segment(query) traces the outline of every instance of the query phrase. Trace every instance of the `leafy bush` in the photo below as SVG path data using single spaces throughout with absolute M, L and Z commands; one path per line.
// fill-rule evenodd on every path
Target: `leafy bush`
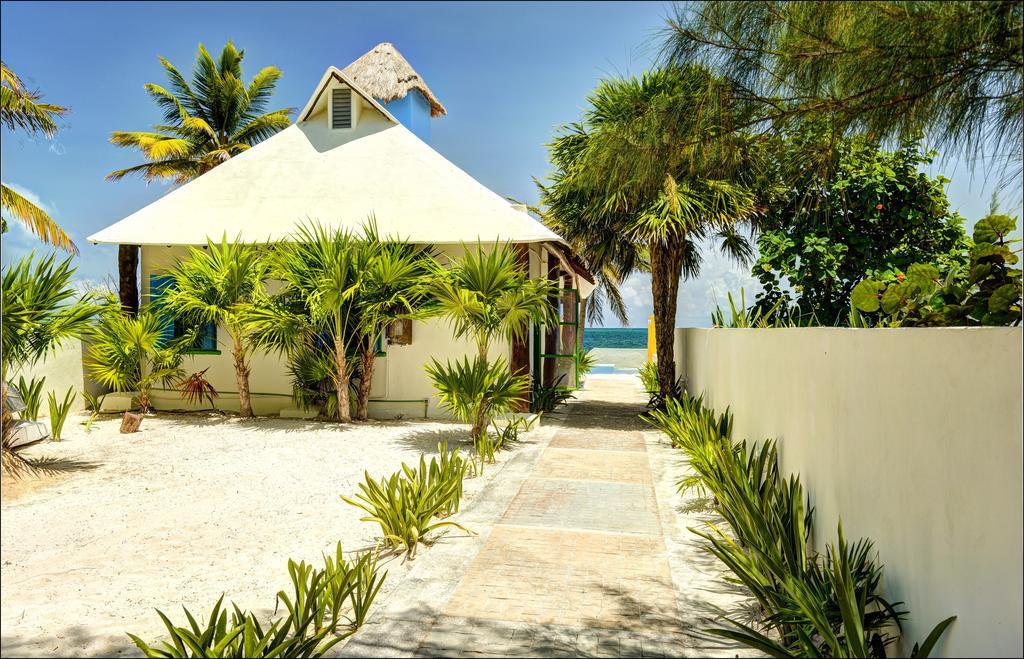
M 76 396 L 73 387 L 69 387 L 62 401 L 60 403 L 52 392 L 48 392 L 48 403 L 51 431 L 51 439 L 59 442 L 62 438 L 62 431 L 74 400 Z
M 893 277 L 864 279 L 852 290 L 851 301 L 858 317 L 851 316 L 851 325 L 920 326 L 1017 325 L 1021 320 L 1021 269 L 1012 267 L 1020 260 L 1010 246 L 1020 241 L 1007 238 L 1016 229 L 1016 218 L 992 214 L 978 221 L 973 232 L 974 245 L 969 252 L 970 263 L 968 268 L 951 267 L 944 273 L 935 265 L 915 263 Z
M 426 368 L 443 406 L 459 419 L 472 424 L 471 435 L 475 443 L 486 436 L 486 430 L 493 416 L 511 411 L 524 399 L 529 387 L 529 375 L 512 375 L 504 358 L 499 358 L 492 363 L 481 357 L 471 360 L 464 357 L 454 363 L 447 362 L 443 365 L 435 359 Z
M 403 463 L 401 471 L 376 481 L 366 472 L 364 482 L 359 484 L 360 491 L 354 498 L 340 497 L 347 503 L 362 509 L 369 514 L 361 520 L 378 523 L 388 546 L 403 549 L 409 558 L 415 555 L 416 547 L 430 532 L 446 526 L 454 526 L 472 534 L 472 532 L 454 521 L 438 519 L 458 510 L 463 481 L 469 465 L 454 452 L 447 454 L 447 447 L 441 444 L 441 461 L 433 457 L 428 467 L 422 455 L 418 470 Z
M 640 379 L 643 390 L 651 396 L 659 390 L 657 367 L 656 362 L 647 361 L 638 370 L 638 375 Z
M 575 398 L 573 392 L 568 388 L 563 385 L 566 376 L 562 374 L 553 386 L 541 386 L 536 388 L 534 392 L 531 408 L 534 413 L 546 413 L 554 411 L 556 408 Z
M 597 359 L 593 354 L 593 350 L 586 350 L 579 348 L 574 353 L 574 362 L 577 375 L 581 380 L 595 368 L 597 364 Z
M 215 387 L 204 377 L 209 368 L 196 372 L 182 379 L 178 384 L 179 389 L 182 400 L 194 405 L 201 403 L 206 400 L 215 411 L 217 409 L 215 400 L 219 395 Z
M 675 446 L 683 450 L 695 475 L 680 481 L 680 488 L 700 487 L 714 496 L 716 508 L 732 530 L 730 535 L 714 525 L 696 533 L 707 541 L 707 549 L 724 563 L 755 597 L 763 610 L 762 631 L 729 619 L 730 628 L 709 630 L 715 634 L 736 640 L 776 656 L 885 657 L 887 647 L 896 640 L 890 633 L 907 614 L 878 594 L 883 569 L 872 561 L 873 545 L 868 539 L 848 545 L 839 526 L 839 545 L 829 546 L 823 556 L 809 550 L 814 513 L 798 476 L 781 477 L 774 440 L 760 443 L 734 442 L 731 438 L 732 418 L 728 411 L 718 416 L 704 405 L 702 398 L 666 401 L 666 410 L 650 412 L 648 421 L 667 435 Z M 954 617 L 940 623 L 921 646 L 915 648 L 916 656 L 926 656 Z
M 38 420 L 39 412 L 42 401 L 42 390 L 45 383 L 45 377 L 33 378 L 27 382 L 19 375 L 18 390 L 26 407 L 19 414 L 21 418 L 34 421 Z
M 748 308 L 745 301 L 745 292 L 741 287 L 740 294 L 740 303 L 738 308 L 730 291 L 727 295 L 730 310 L 730 315 L 727 319 L 721 307 L 717 305 L 711 319 L 713 327 L 726 328 L 768 328 L 791 327 L 796 325 L 791 319 L 796 313 L 791 314 L 789 308 L 784 305 L 786 299 L 780 298 L 770 305 L 765 307 L 756 305 Z M 812 315 L 802 322 L 812 325 Z

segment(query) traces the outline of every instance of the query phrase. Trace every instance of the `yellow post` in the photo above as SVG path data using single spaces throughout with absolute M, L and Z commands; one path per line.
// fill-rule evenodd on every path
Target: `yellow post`
M 647 349 L 647 361 L 652 363 L 655 359 L 656 351 L 656 340 L 654 316 L 648 316 Z

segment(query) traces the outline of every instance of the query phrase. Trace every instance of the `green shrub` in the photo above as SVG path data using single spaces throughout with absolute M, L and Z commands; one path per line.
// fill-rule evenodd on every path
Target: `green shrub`
M 642 388 L 647 394 L 652 395 L 659 391 L 657 367 L 656 362 L 647 361 L 638 370 L 638 375 L 641 381 Z
M 758 443 L 731 440 L 732 417 L 728 411 L 719 416 L 705 406 L 701 397 L 666 401 L 666 409 L 652 411 L 646 419 L 669 437 L 673 445 L 683 451 L 694 474 L 680 481 L 680 490 L 697 487 L 713 495 L 716 508 L 731 529 L 729 534 L 711 523 L 705 531 L 694 531 L 707 541 L 707 549 L 722 561 L 755 597 L 763 610 L 762 631 L 728 619 L 731 628 L 710 630 L 776 656 L 884 657 L 906 612 L 898 609 L 903 603 L 890 603 L 878 593 L 883 570 L 870 559 L 874 549 L 869 539 L 848 545 L 839 526 L 839 545 L 829 546 L 823 556 L 809 550 L 814 514 L 798 476 L 782 477 L 779 472 L 777 450 L 773 439 Z M 914 656 L 926 656 L 953 618 L 939 624 Z
M 593 350 L 585 350 L 579 347 L 574 353 L 574 360 L 577 377 L 581 380 L 595 368 L 597 364 L 597 359 L 593 354 Z
M 453 521 L 437 518 L 457 512 L 462 491 L 462 483 L 468 469 L 465 460 L 446 457 L 447 449 L 442 444 L 442 459 L 440 463 L 433 457 L 428 467 L 422 455 L 418 470 L 403 463 L 401 471 L 376 481 L 366 472 L 364 482 L 359 484 L 360 491 L 354 498 L 340 497 L 347 503 L 362 509 L 369 514 L 361 520 L 378 523 L 388 546 L 402 549 L 410 557 L 415 555 L 416 547 L 430 532 L 446 526 L 453 526 L 470 533 L 468 529 Z
M 867 278 L 858 283 L 851 293 L 851 326 L 939 326 L 1018 325 L 1022 319 L 1021 302 L 1022 290 L 1021 269 L 1012 267 L 1020 260 L 1010 246 L 1020 241 L 1007 238 L 1016 229 L 1016 219 L 1003 215 L 990 214 L 976 223 L 973 236 L 974 244 L 969 253 L 970 263 L 968 268 L 951 267 L 944 272 L 934 265 L 915 263 L 903 271 L 884 278 Z
M 83 398 L 86 402 L 86 405 L 90 412 L 89 418 L 84 423 L 85 429 L 87 433 L 91 431 L 91 426 L 99 416 L 102 405 L 105 395 L 96 396 L 84 388 L 81 392 Z
M 59 442 L 62 438 L 62 431 L 74 400 L 76 396 L 73 387 L 70 386 L 64 397 L 63 401 L 58 403 L 56 396 L 51 392 L 47 393 L 51 430 L 51 439 Z
M 45 383 L 45 377 L 33 378 L 27 382 L 19 375 L 18 389 L 25 405 L 25 409 L 19 412 L 20 418 L 34 421 L 38 420 L 39 412 L 43 398 L 42 393 L 43 387 Z
M 376 554 L 366 553 L 353 560 L 345 559 L 339 542 L 334 556 L 324 555 L 325 569 L 317 570 L 310 564 L 288 560 L 288 570 L 292 585 L 292 593 L 278 592 L 278 602 L 283 603 L 287 613 L 285 617 L 272 620 L 265 629 L 255 616 L 233 604 L 230 616 L 223 606 L 223 595 L 216 603 L 205 626 L 201 626 L 194 616 L 184 608 L 189 627 L 177 627 L 161 611 L 157 611 L 167 628 L 170 639 L 154 647 L 132 634 L 127 634 L 147 657 L 319 657 L 352 634 L 364 623 L 371 605 L 387 575 L 379 574 Z M 342 612 L 348 609 L 347 627 L 338 633 Z
M 478 356 L 471 361 L 465 357 L 459 360 L 442 364 L 435 359 L 425 367 L 433 385 L 437 389 L 442 406 L 459 419 L 472 424 L 471 435 L 475 443 L 486 435 L 488 425 L 493 417 L 513 410 L 524 399 L 529 387 L 529 375 L 512 375 L 505 359 L 499 358 L 492 363 Z
M 562 374 L 553 386 L 540 386 L 535 389 L 531 408 L 534 413 L 546 413 L 554 411 L 558 407 L 565 404 L 570 400 L 576 398 L 571 390 L 563 385 L 566 376 Z

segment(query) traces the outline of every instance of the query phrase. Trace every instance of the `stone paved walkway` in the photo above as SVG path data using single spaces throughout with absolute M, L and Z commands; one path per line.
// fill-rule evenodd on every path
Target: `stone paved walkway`
M 429 562 L 448 561 L 447 575 L 437 573 L 437 568 L 425 568 L 421 583 L 393 596 L 384 614 L 361 631 L 342 651 L 347 656 L 672 656 L 719 653 L 730 648 L 696 644 L 686 632 L 697 624 L 692 611 L 682 611 L 680 604 L 695 597 L 681 595 L 686 586 L 673 580 L 673 566 L 692 554 L 690 546 L 666 546 L 678 526 L 663 524 L 662 515 L 674 515 L 673 508 L 658 499 L 656 479 L 639 415 L 645 401 L 638 387 L 628 381 L 593 379 L 562 419 L 544 419 L 554 427 L 548 442 L 499 479 L 507 483 L 518 476 L 520 485 L 510 501 L 495 497 L 493 519 L 471 556 L 460 554 L 452 544 L 441 543 L 430 551 Z M 433 579 L 448 579 L 447 589 Z

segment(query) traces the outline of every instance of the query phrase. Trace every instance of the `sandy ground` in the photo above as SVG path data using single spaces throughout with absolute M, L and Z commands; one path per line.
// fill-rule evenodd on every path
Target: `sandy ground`
M 288 586 L 287 559 L 318 561 L 340 539 L 347 551 L 367 549 L 378 539 L 378 526 L 360 521 L 361 512 L 338 499 L 340 494 L 352 495 L 365 470 L 376 477 L 394 472 L 402 461 L 415 462 L 422 452 L 434 453 L 439 439 L 453 444 L 469 437 L 467 427 L 452 424 L 408 421 L 342 426 L 310 421 L 267 419 L 248 421 L 217 416 L 160 414 L 146 419 L 137 435 L 119 435 L 119 418 L 102 418 L 87 435 L 78 418 L 70 418 L 64 442 L 38 445 L 26 453 L 50 459 L 56 474 L 16 481 L 3 477 L 0 620 L 3 656 L 139 654 L 125 634 L 126 630 L 152 640 L 164 637 L 155 607 L 179 621 L 181 604 L 204 616 L 222 592 L 243 607 L 270 615 L 277 591 Z M 390 574 L 381 597 L 396 586 L 413 565 L 396 558 L 386 562 Z M 482 477 L 466 481 L 466 499 L 475 496 L 500 470 L 490 466 Z M 426 550 L 415 561 L 430 557 Z
M 640 368 L 647 360 L 647 354 L 646 349 L 623 349 L 601 348 L 595 348 L 591 351 L 598 363 L 607 364 L 613 364 L 618 368 Z

